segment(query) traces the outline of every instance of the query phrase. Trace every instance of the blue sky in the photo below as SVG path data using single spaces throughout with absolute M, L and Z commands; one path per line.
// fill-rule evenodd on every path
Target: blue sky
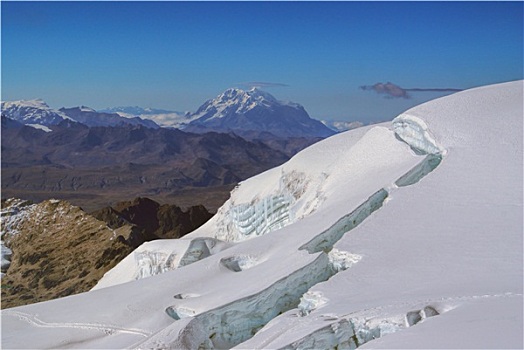
M 410 92 L 410 98 L 390 98 L 358 87 L 388 81 L 404 88 L 467 88 L 523 78 L 523 2 L 10 2 L 2 1 L 2 100 L 42 98 L 52 107 L 86 105 L 96 109 L 112 106 L 135 105 L 193 112 L 206 100 L 214 97 L 227 88 L 253 81 L 286 84 L 267 88 L 276 98 L 301 103 L 312 117 L 322 119 L 374 121 L 390 119 L 409 107 L 445 94 L 434 92 Z

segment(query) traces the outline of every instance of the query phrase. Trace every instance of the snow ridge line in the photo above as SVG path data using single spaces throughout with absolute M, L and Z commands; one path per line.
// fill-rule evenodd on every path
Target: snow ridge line
M 34 315 L 27 314 L 20 312 L 7 310 L 3 312 L 5 315 L 9 315 L 17 317 L 21 320 L 25 321 L 37 327 L 54 328 L 66 328 L 87 329 L 98 330 L 103 332 L 109 335 L 115 333 L 125 333 L 138 335 L 148 338 L 152 333 L 140 329 L 126 328 L 104 324 L 84 323 L 66 323 L 48 322 L 41 320 Z

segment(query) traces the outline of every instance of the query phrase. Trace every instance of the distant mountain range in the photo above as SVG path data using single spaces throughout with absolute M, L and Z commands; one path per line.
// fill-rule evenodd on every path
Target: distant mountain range
M 82 106 L 83 107 L 61 108 L 59 111 L 74 120 L 90 127 L 97 126 L 120 126 L 128 124 L 129 125 L 141 125 L 150 128 L 157 128 L 161 127 L 153 121 L 148 119 L 143 119 L 139 117 L 131 117 L 127 118 L 115 113 L 98 112 L 88 107 Z
M 239 135 L 254 139 L 267 138 L 268 133 L 277 138 L 324 138 L 332 135 L 337 132 L 347 130 L 359 125 L 358 122 L 322 122 L 311 118 L 302 106 L 296 103 L 280 101 L 268 93 L 255 88 L 248 90 L 231 88 L 216 97 L 205 102 L 195 113 L 171 111 L 163 109 L 145 108 L 134 106 L 112 107 L 98 111 L 85 106 L 55 109 L 50 108 L 42 99 L 2 102 L 2 115 L 26 125 L 49 131 L 48 127 L 58 124 L 67 118 L 91 127 L 100 126 L 140 125 L 150 128 L 176 128 L 196 133 L 215 132 L 233 132 Z M 258 138 L 257 133 L 265 135 Z
M 159 126 L 151 120 L 137 117 L 126 118 L 114 113 L 104 113 L 98 112 L 91 108 L 85 106 L 69 108 L 62 108 L 58 110 L 52 109 L 42 99 L 26 100 L 2 102 L 1 107 L 1 112 L 2 116 L 6 117 L 32 127 L 50 131 L 49 126 L 57 125 L 66 120 L 70 120 L 78 122 L 90 127 L 95 126 L 111 126 L 134 125 L 140 125 L 151 128 L 159 128 Z
M 99 112 L 114 113 L 127 117 L 137 116 L 143 119 L 150 119 L 162 127 L 171 127 L 183 129 L 187 131 L 201 133 L 212 131 L 223 132 L 232 132 L 250 139 L 264 139 L 269 134 L 279 138 L 302 137 L 324 138 L 338 132 L 347 130 L 363 125 L 356 122 L 320 122 L 310 117 L 302 106 L 296 103 L 280 101 L 270 94 L 256 88 L 246 90 L 231 88 L 216 97 L 205 102 L 195 113 L 187 112 L 180 112 L 134 106 L 107 108 Z

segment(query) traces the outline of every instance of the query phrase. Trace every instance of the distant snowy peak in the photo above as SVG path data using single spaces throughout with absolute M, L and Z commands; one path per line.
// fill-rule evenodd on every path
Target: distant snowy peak
M 5 101 L 1 103 L 1 111 L 2 115 L 9 118 L 17 121 L 23 124 L 36 124 L 45 126 L 56 125 L 65 120 L 71 119 L 68 116 L 61 112 L 51 108 L 41 99 L 35 99 L 33 100 Z
M 123 113 L 127 115 L 139 116 L 143 115 L 156 114 L 160 114 L 175 113 L 175 111 L 161 109 L 151 108 L 145 108 L 137 106 L 120 106 L 118 107 L 109 107 L 98 111 L 100 112 L 111 113 Z
M 253 88 L 247 91 L 236 88 L 230 88 L 225 91 L 214 99 L 209 100 L 200 107 L 195 114 L 201 117 L 207 115 L 208 119 L 215 118 L 222 118 L 227 116 L 232 113 L 242 114 L 252 110 L 257 107 L 270 108 L 274 106 L 283 105 L 291 106 L 297 108 L 303 109 L 303 107 L 298 104 L 287 102 L 283 102 L 279 101 L 269 93 Z
M 311 118 L 302 106 L 296 103 L 280 101 L 270 94 L 255 88 L 246 91 L 238 88 L 230 88 L 215 98 L 207 101 L 191 116 L 196 119 L 190 123 L 188 129 L 190 131 L 212 131 L 227 132 L 232 131 L 240 134 L 251 131 L 268 132 L 280 137 L 326 137 L 335 133 L 319 121 Z

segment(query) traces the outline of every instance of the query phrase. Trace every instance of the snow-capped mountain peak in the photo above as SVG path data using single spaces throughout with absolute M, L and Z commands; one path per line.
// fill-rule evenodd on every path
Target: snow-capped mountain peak
M 31 99 L 33 100 L 3 101 L 1 104 L 1 109 L 2 115 L 22 123 L 25 124 L 36 124 L 46 126 L 55 125 L 65 120 L 71 119 L 63 113 L 54 109 L 50 108 L 48 104 L 41 99 Z
M 214 111 L 212 118 L 222 118 L 226 116 L 230 113 L 245 113 L 258 106 L 268 107 L 280 103 L 273 96 L 256 88 L 251 89 L 246 91 L 238 88 L 229 88 L 214 99 L 207 102 L 198 110 L 196 114 L 206 114 L 207 112 Z
M 221 132 L 233 131 L 241 134 L 245 132 L 268 132 L 281 137 L 326 137 L 335 133 L 318 121 L 310 117 L 302 106 L 296 103 L 280 101 L 270 94 L 257 88 L 253 88 L 249 90 L 244 90 L 237 88 L 229 88 L 215 98 L 207 101 L 192 116 L 196 119 L 190 123 L 189 128 L 211 130 Z

